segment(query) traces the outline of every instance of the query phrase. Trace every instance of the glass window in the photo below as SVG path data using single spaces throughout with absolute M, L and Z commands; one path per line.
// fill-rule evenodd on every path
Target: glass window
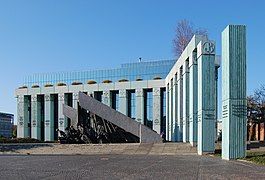
M 166 127 L 166 90 L 167 89 L 163 88 L 161 90 L 161 108 L 162 106 L 161 111 L 161 134 L 162 134 L 164 139 L 165 139 Z
M 153 94 L 152 89 L 149 89 L 144 91 L 144 124 L 150 128 L 152 129 L 153 127 Z
M 94 98 L 99 101 L 102 102 L 102 98 L 103 92 L 101 91 L 95 91 L 94 94 Z
M 119 111 L 119 91 L 111 91 L 111 101 L 112 99 L 111 103 L 111 107 L 116 110 Z
M 137 118 L 136 117 L 136 104 L 135 100 L 136 102 L 135 94 L 135 90 L 131 90 L 129 91 L 128 92 L 128 116 L 133 119 Z
M 28 86 L 32 86 L 34 84 L 45 85 L 43 84 L 49 82 L 56 85 L 59 82 L 63 82 L 69 84 L 75 81 L 85 82 L 88 80 L 94 80 L 99 83 L 106 79 L 108 79 L 115 82 L 121 79 L 127 79 L 133 82 L 137 77 L 141 76 L 144 80 L 148 80 L 152 79 L 156 76 L 159 76 L 164 79 L 176 61 L 172 60 L 165 60 L 167 61 L 162 61 L 142 62 L 122 64 L 121 67 L 112 69 L 100 70 L 77 71 L 67 72 L 45 73 L 39 74 L 35 74 L 30 76 L 24 80 L 24 84 Z

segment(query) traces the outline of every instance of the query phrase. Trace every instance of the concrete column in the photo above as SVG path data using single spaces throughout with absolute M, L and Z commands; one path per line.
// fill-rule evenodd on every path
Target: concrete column
M 32 126 L 31 131 L 31 138 L 38 139 L 40 140 L 41 138 L 41 107 L 40 101 L 38 101 L 38 98 L 36 94 L 35 94 L 31 96 L 31 115 L 32 121 L 31 128 Z
M 72 95 L 72 107 L 77 110 L 78 110 L 78 104 L 79 96 L 79 92 L 74 92 Z M 76 127 L 77 127 L 78 121 L 78 119 L 71 119 L 71 126 Z
M 215 134 L 215 94 L 214 90 L 215 88 L 215 43 L 207 41 L 209 42 L 200 42 L 197 47 L 198 71 L 198 147 L 197 145 L 198 150 L 198 154 L 203 155 L 201 154 L 208 153 L 213 153 L 215 149 L 215 138 L 214 140 Z
M 166 140 L 169 140 L 169 84 L 167 84 L 166 89 Z
M 153 130 L 156 131 L 159 135 L 161 132 L 160 133 L 161 128 L 161 107 L 162 109 L 161 104 L 161 92 L 160 88 L 153 88 Z
M 218 132 L 217 125 L 218 127 L 217 121 L 218 123 L 218 70 L 219 66 L 215 66 L 215 138 L 216 142 L 218 138 L 217 139 Z
M 143 89 L 136 89 L 135 93 L 137 94 L 135 94 L 136 98 L 135 96 L 136 100 L 136 118 L 137 122 L 141 122 L 139 123 L 144 124 L 144 94 Z
M 177 95 L 178 91 L 177 86 L 177 76 L 176 74 L 173 80 L 173 86 L 172 91 L 173 89 L 173 100 L 172 105 L 173 105 L 172 109 L 173 107 L 172 114 L 173 121 L 172 128 L 172 141 L 175 141 L 173 142 L 177 141 L 177 129 L 178 125 L 177 120 Z
M 120 104 L 119 111 L 125 115 L 127 116 L 128 114 L 128 97 L 126 89 L 121 89 L 123 90 L 119 90 L 119 100 Z
M 45 115 L 45 139 L 43 140 L 48 141 L 53 141 L 54 139 L 54 97 L 50 94 L 46 94 L 45 97 L 44 113 Z
M 183 142 L 188 142 L 189 140 L 189 63 L 190 62 L 186 61 L 183 67 Z
M 246 112 L 246 26 L 242 25 L 229 25 L 222 33 L 222 80 L 223 87 L 222 88 L 222 158 L 227 160 L 232 159 L 242 158 L 246 156 L 246 119 L 247 121 Z
M 178 123 L 177 130 L 177 141 L 179 142 L 183 141 L 183 83 L 182 68 L 179 72 L 178 80 L 177 81 L 178 85 L 177 90 L 178 91 L 177 96 L 177 112 L 178 110 L 177 119 L 177 125 Z
M 190 79 L 189 84 L 190 82 L 189 90 L 190 88 L 189 107 L 189 114 L 190 124 L 189 137 L 189 141 L 192 146 L 196 146 L 197 144 L 197 138 L 198 130 L 197 132 L 198 126 L 197 118 L 198 104 L 198 78 L 197 59 L 197 54 L 198 53 L 194 52 L 190 55 Z
M 173 98 L 173 86 L 172 88 L 173 82 L 172 84 L 173 80 L 171 80 L 169 85 L 168 100 L 169 109 L 168 110 L 168 140 L 171 141 L 172 141 L 172 135 L 173 131 L 172 133 L 173 116 L 172 116 L 173 114 L 172 109 L 173 111 L 173 106 L 172 102 Z
M 78 109 L 78 106 L 79 94 L 78 92 L 74 92 L 73 95 L 73 100 L 72 105 L 74 106 L 71 106 L 75 109 Z
M 104 90 L 103 92 L 102 99 L 102 103 L 104 103 L 106 105 L 111 106 L 110 91 L 108 90 Z
M 58 126 L 59 130 L 64 131 L 65 131 L 65 129 L 67 126 L 67 119 L 63 114 L 63 104 L 65 104 L 65 95 L 64 93 L 60 93 L 59 95 L 58 93 L 58 119 L 59 117 Z
M 23 95 L 19 96 L 18 95 L 17 102 L 17 137 L 19 138 L 23 138 L 30 137 L 30 129 L 29 125 L 30 121 L 29 116 L 30 101 Z

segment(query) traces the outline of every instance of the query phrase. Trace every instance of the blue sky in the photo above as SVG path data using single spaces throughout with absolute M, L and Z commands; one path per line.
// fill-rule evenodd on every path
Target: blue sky
M 92 1 L 88 0 L 47 0 L 43 1 L 27 0 L 0 0 L 0 111 L 16 113 L 16 101 L 13 90 L 23 83 L 23 77 L 30 74 L 40 72 L 68 71 L 75 70 L 116 67 L 125 62 L 134 62 L 141 56 L 143 60 L 164 59 L 170 59 L 174 58 L 172 47 L 175 26 L 179 20 L 186 19 L 193 22 L 196 26 L 206 28 L 209 32 L 210 39 L 216 40 L 217 46 L 217 53 L 221 55 L 221 33 L 228 24 L 247 24 L 247 58 L 248 94 L 264 83 L 265 71 L 265 49 L 264 45 L 265 37 L 265 1 L 241 1 L 237 0 L 231 1 L 224 0 L 220 1 L 185 1 L 169 0 L 165 1 L 159 0 L 97 0 Z

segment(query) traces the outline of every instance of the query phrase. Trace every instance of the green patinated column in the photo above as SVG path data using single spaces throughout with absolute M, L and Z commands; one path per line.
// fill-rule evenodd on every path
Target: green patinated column
M 166 140 L 169 140 L 169 84 L 167 84 L 166 87 Z
M 78 110 L 78 106 L 79 96 L 79 92 L 73 92 L 72 98 L 73 102 L 72 103 L 72 107 L 77 110 Z M 77 127 L 78 122 L 77 118 L 76 120 L 71 120 L 71 124 L 73 127 Z
M 73 103 L 72 101 L 73 106 L 71 106 L 75 109 L 78 109 L 78 102 L 79 98 L 78 95 L 79 97 L 79 92 L 74 92 L 73 95 Z
M 44 108 L 45 114 L 45 141 L 53 141 L 54 139 L 54 96 L 53 96 L 50 94 L 46 94 L 45 97 L 45 110 Z
M 63 111 L 63 104 L 65 104 L 65 95 L 64 93 L 60 93 L 59 95 L 58 93 L 58 120 L 59 118 L 58 123 L 58 129 L 62 131 L 65 131 L 65 127 L 66 128 L 68 124 L 67 123 L 67 118 L 64 116 Z
M 143 89 L 139 88 L 140 89 L 136 89 L 135 91 L 136 95 L 135 93 L 136 109 L 136 119 L 139 123 L 144 124 L 144 94 Z
M 177 90 L 178 91 L 177 96 L 177 113 L 178 111 L 177 118 L 177 141 L 179 142 L 183 141 L 183 76 L 182 74 L 183 70 L 182 68 L 179 70 L 179 74 L 177 82 L 178 83 Z
M 188 59 L 183 66 L 184 67 L 183 72 L 183 142 L 188 142 L 189 140 L 189 64 Z
M 25 138 L 30 137 L 31 133 L 31 129 L 30 128 L 31 124 L 30 123 L 31 103 L 30 96 L 19 95 L 17 99 L 17 135 L 18 138 Z
M 222 158 L 227 160 L 232 159 L 241 158 L 246 156 L 246 92 L 246 27 L 242 25 L 229 25 L 222 33 L 222 85 L 223 83 L 222 92 Z
M 119 101 L 120 105 L 119 107 L 119 111 L 125 115 L 129 114 L 128 113 L 128 95 L 126 89 L 121 89 L 123 90 L 119 90 Z
M 156 88 L 153 88 L 153 130 L 157 132 L 158 134 L 162 133 L 160 132 L 161 128 L 161 91 L 160 87 Z
M 41 104 L 40 100 L 37 95 L 32 95 L 31 98 L 31 116 L 32 120 L 31 125 L 31 138 L 37 139 L 41 140 Z
M 177 74 L 175 74 L 173 82 L 173 134 L 172 141 L 177 141 L 178 139 L 177 140 L 178 132 L 178 120 L 177 122 L 178 114 L 178 103 L 177 105 L 178 99 L 178 87 Z
M 168 140 L 171 141 L 172 141 L 173 129 L 173 79 L 170 80 L 169 90 L 168 99 L 169 97 L 168 101 L 169 99 L 168 103 L 169 101 L 169 109 L 168 114 L 169 116 L 168 121 L 169 119 L 168 129 L 169 133 Z
M 201 41 L 197 47 L 198 71 L 198 143 L 197 141 L 198 154 L 213 153 L 215 149 L 215 104 L 215 64 L 215 43 L 208 41 L 205 42 Z
M 110 105 L 111 101 L 110 96 L 110 91 L 108 90 L 104 90 L 102 96 L 102 103 L 108 106 L 111 106 L 111 103 Z
M 197 53 L 195 52 L 193 52 L 190 56 L 189 58 L 191 58 L 190 61 L 190 87 L 189 85 L 190 90 L 190 94 L 189 113 L 190 124 L 189 137 L 189 141 L 192 146 L 196 146 L 197 144 L 197 138 L 198 130 L 197 132 L 198 126 L 197 118 L 198 104 L 198 78 L 197 59 Z

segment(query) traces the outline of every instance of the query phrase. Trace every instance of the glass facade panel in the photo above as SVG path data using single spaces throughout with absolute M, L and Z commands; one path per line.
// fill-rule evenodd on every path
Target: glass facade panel
M 144 90 L 144 124 L 147 126 L 152 129 L 153 127 L 153 94 L 152 89 L 147 89 L 149 90 Z
M 44 73 L 31 75 L 25 78 L 24 85 L 31 86 L 37 84 L 43 86 L 46 84 L 58 84 L 60 81 L 69 85 L 74 81 L 83 82 L 81 83 L 86 84 L 88 80 L 93 80 L 99 83 L 107 79 L 113 81 L 111 82 L 116 82 L 122 79 L 126 79 L 130 81 L 134 81 L 138 78 L 145 80 L 151 80 L 155 77 L 159 77 L 163 79 L 165 78 L 173 66 L 176 60 L 164 60 L 162 61 L 158 61 L 142 62 L 122 64 L 121 67 L 117 68 L 102 70 L 96 70 L 78 71 L 66 72 Z

